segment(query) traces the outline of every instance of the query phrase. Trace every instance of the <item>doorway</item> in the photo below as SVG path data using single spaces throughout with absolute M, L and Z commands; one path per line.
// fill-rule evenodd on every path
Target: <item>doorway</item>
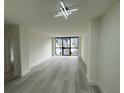
M 55 40 L 55 52 L 56 56 L 78 56 L 79 42 L 79 38 L 77 37 L 56 37 Z
M 20 49 L 20 45 L 19 32 L 18 27 L 19 27 L 18 25 L 10 24 L 5 24 L 4 39 L 4 80 L 6 84 L 7 82 L 12 80 L 16 78 L 21 76 L 21 62 Z
M 4 67 L 4 76 L 5 82 L 15 78 L 14 71 L 14 54 L 13 45 L 11 40 L 7 38 L 5 38 L 5 43 L 4 41 L 5 47 L 5 51 L 4 49 L 5 53 L 5 57 L 4 55 L 5 58 Z

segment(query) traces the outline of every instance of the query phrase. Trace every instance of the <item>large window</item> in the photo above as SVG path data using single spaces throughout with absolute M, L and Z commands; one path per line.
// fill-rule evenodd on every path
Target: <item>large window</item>
M 78 53 L 79 41 L 78 37 L 56 37 L 55 40 L 55 52 L 57 56 L 78 56 Z

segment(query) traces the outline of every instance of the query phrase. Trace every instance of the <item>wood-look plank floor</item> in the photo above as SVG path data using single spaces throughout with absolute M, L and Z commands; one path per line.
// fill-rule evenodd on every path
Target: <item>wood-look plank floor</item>
M 84 68 L 85 66 L 81 65 L 84 63 L 78 61 L 80 60 L 76 57 L 72 56 L 74 57 L 53 57 L 48 60 L 44 62 L 38 66 L 32 69 L 32 72 L 25 76 L 25 77 L 17 79 L 13 81 L 9 82 L 6 84 L 5 85 L 5 93 L 91 93 L 90 89 L 88 85 L 87 77 L 86 76 L 86 72 Z M 96 92 L 91 92 L 94 93 Z

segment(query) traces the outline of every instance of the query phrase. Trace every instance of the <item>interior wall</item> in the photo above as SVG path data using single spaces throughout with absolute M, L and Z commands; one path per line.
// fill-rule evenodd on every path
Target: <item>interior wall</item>
M 29 55 L 30 67 L 33 67 L 37 65 L 47 59 L 51 57 L 52 55 L 52 38 L 48 36 L 46 36 L 34 31 L 28 31 L 28 35 L 29 47 Z
M 96 19 L 92 19 L 90 23 L 90 30 L 89 28 L 90 32 L 90 58 L 89 56 L 90 64 L 90 74 L 89 72 L 90 81 L 88 82 L 92 81 L 93 82 L 97 82 L 98 80 L 98 65 L 99 67 L 98 63 L 99 64 L 98 60 L 99 56 L 98 52 L 99 48 L 99 41 L 98 43 L 99 39 L 99 19 L 98 18 Z
M 83 60 L 85 64 L 86 62 L 87 68 L 87 72 L 88 82 L 90 79 L 89 75 L 90 77 L 90 30 L 86 30 L 86 31 L 82 33 L 81 40 L 81 57 Z
M 7 36 L 8 38 L 9 36 L 10 41 L 13 41 L 14 45 L 14 57 L 15 59 L 14 64 L 15 72 L 14 72 L 16 76 L 22 76 L 22 77 L 26 75 L 26 74 L 30 72 L 31 67 L 32 67 L 38 64 L 51 57 L 52 55 L 52 39 L 50 37 L 46 36 L 45 36 L 34 31 L 28 31 L 27 27 L 25 27 L 21 25 L 13 25 L 5 27 L 6 28 Z
M 29 52 L 28 39 L 28 29 L 26 27 L 22 26 L 19 27 L 20 37 L 20 47 L 21 61 L 21 72 L 22 76 L 23 76 L 30 72 L 30 70 L 29 63 L 30 65 L 29 60 Z
M 118 1 L 102 18 L 101 21 L 100 30 L 99 49 L 99 82 L 103 88 L 105 92 L 106 93 L 120 93 L 120 20 L 119 22 L 120 18 L 120 8 L 119 10 L 120 6 Z
M 98 46 L 99 30 L 99 19 L 95 18 L 93 19 L 89 22 L 89 26 L 87 30 L 86 31 L 82 33 L 81 40 L 81 56 L 84 62 L 86 63 L 87 67 L 87 75 L 89 83 L 93 82 L 97 82 L 98 80 L 98 55 L 99 57 L 98 52 Z

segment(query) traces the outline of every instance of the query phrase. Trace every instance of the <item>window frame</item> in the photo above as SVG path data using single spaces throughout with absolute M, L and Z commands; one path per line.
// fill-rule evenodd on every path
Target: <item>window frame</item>
M 79 54 L 79 37 L 75 36 L 76 37 L 55 37 L 55 55 L 58 56 L 78 56 Z M 70 53 L 71 51 L 71 49 L 77 49 L 78 51 L 77 50 L 77 55 L 71 55 L 71 53 L 68 54 L 70 55 L 65 55 L 64 53 L 64 49 L 69 49 Z M 68 47 L 64 47 L 63 44 L 63 39 L 66 39 L 64 38 L 69 38 L 70 40 L 70 46 Z M 71 42 L 71 38 L 77 38 L 77 47 L 72 47 L 71 44 L 72 40 Z M 56 44 L 56 39 L 62 39 L 62 47 L 57 47 Z M 56 50 L 58 48 L 62 49 L 62 54 L 61 55 L 57 55 Z

